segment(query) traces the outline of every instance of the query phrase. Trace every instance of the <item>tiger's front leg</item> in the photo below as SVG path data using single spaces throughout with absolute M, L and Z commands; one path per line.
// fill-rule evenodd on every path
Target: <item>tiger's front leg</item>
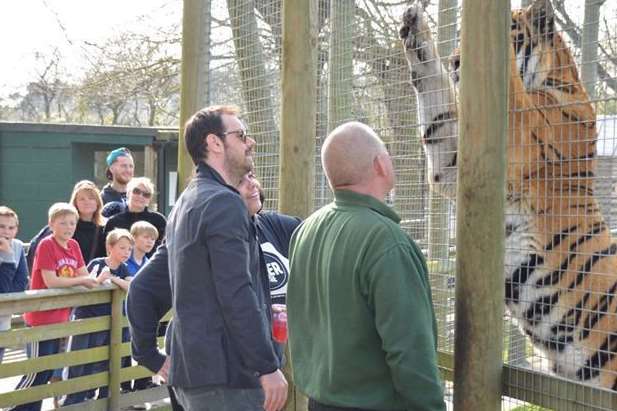
M 406 10 L 402 19 L 403 23 L 399 31 L 400 36 L 402 40 L 406 58 L 410 67 L 412 83 L 418 92 L 430 91 L 430 85 L 437 86 L 435 77 L 439 77 L 443 70 L 441 63 L 440 57 L 435 46 L 425 15 L 421 7 L 417 5 L 413 5 Z
M 411 83 L 418 99 L 418 117 L 422 138 L 423 147 L 426 155 L 429 181 L 432 189 L 449 198 L 454 198 L 455 194 L 458 127 L 455 90 L 447 71 L 444 69 L 423 10 L 419 5 L 413 5 L 407 9 L 402 18 L 402 25 L 399 32 L 402 42 L 405 55 L 411 71 Z

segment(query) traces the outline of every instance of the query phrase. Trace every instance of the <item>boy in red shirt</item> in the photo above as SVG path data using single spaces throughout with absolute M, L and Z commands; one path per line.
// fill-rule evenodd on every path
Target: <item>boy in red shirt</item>
M 96 279 L 90 278 L 87 270 L 78 244 L 72 237 L 76 228 L 79 215 L 76 209 L 69 203 L 54 203 L 49 210 L 49 224 L 52 234 L 46 237 L 39 243 L 35 255 L 30 289 L 35 290 L 53 288 L 63 288 L 81 285 L 92 289 L 99 284 Z M 28 326 L 35 326 L 67 322 L 71 312 L 71 307 L 24 313 L 24 319 Z M 58 353 L 61 338 L 52 339 L 29 343 L 27 348 L 29 357 L 34 358 Z M 23 376 L 16 388 L 21 389 L 39 385 L 47 384 L 54 370 L 45 370 Z M 40 411 L 42 401 L 37 401 L 32 403 L 24 404 L 12 408 L 13 411 L 17 410 Z

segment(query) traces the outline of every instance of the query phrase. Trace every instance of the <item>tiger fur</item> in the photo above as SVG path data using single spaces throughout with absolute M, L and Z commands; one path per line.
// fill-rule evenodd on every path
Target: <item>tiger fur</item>
M 507 147 L 505 290 L 507 309 L 534 346 L 545 354 L 551 369 L 557 375 L 617 391 L 617 243 L 612 239 L 593 193 L 593 182 L 597 134 L 594 109 L 580 81 L 574 60 L 561 35 L 556 32 L 551 5 L 544 0 L 536 0 L 531 6 L 512 12 L 509 91 L 509 125 Z M 400 35 L 411 72 L 411 83 L 418 98 L 418 114 L 431 188 L 451 199 L 455 198 L 458 133 L 457 112 L 458 56 L 451 58 L 451 73 L 443 67 L 422 9 L 414 4 L 404 14 Z

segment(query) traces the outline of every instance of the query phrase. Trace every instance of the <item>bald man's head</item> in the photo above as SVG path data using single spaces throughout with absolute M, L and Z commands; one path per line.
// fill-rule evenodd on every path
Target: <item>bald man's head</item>
M 347 122 L 338 127 L 330 133 L 323 144 L 321 153 L 322 165 L 330 184 L 333 189 L 337 187 L 360 184 L 373 176 L 373 162 L 376 156 L 387 152 L 384 143 L 370 127 L 359 122 Z

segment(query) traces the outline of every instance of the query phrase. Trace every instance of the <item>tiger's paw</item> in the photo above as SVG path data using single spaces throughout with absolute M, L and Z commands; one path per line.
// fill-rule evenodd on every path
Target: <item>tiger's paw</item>
M 402 40 L 405 54 L 413 73 L 424 75 L 429 75 L 431 69 L 435 69 L 434 65 L 439 63 L 439 59 L 436 52 L 429 27 L 421 5 L 416 4 L 409 7 L 404 13 L 402 19 L 402 25 L 399 31 L 399 34 Z

